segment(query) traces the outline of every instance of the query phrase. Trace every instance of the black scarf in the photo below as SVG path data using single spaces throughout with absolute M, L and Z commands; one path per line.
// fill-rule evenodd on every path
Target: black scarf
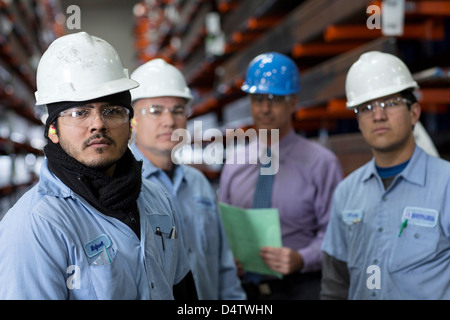
M 142 180 L 141 175 L 142 162 L 138 162 L 134 157 L 128 147 L 122 158 L 118 160 L 113 177 L 111 177 L 98 170 L 88 167 L 71 157 L 61 148 L 60 144 L 55 144 L 49 140 L 44 149 L 50 171 L 55 174 L 58 178 L 74 192 L 82 197 L 98 210 L 102 213 L 115 218 L 126 224 L 140 237 L 140 225 L 139 214 L 136 201 L 140 193 Z

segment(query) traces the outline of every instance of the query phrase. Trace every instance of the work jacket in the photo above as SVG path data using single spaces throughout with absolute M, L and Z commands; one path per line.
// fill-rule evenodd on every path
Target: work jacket
M 42 164 L 39 183 L 22 196 L 19 200 L 6 214 L 0 223 L 0 300 L 5 299 L 173 299 L 172 286 L 181 281 L 190 270 L 189 264 L 182 240 L 177 234 L 180 229 L 173 207 L 172 201 L 160 187 L 150 181 L 142 181 L 141 191 L 137 201 L 140 217 L 140 228 L 141 239 L 126 225 L 120 221 L 98 211 L 83 198 L 76 194 L 49 171 L 46 160 Z

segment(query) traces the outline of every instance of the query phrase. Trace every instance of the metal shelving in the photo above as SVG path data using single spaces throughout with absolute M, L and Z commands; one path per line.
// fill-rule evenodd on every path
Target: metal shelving
M 171 20 L 164 16 L 153 25 L 154 31 L 164 25 L 164 41 L 158 42 L 147 41 L 152 48 L 139 47 L 141 53 L 139 64 L 152 58 L 160 57 L 176 65 L 182 70 L 195 94 L 194 111 L 190 121 L 206 119 L 215 121 L 218 128 L 251 127 L 251 119 L 242 106 L 246 103 L 240 88 L 248 64 L 257 54 L 268 51 L 278 51 L 290 55 L 297 63 L 301 72 L 301 85 L 300 104 L 294 118 L 295 130 L 308 137 L 316 138 L 323 134 L 336 140 L 340 134 L 358 133 L 353 114 L 345 109 L 345 77 L 349 67 L 363 51 L 376 50 L 394 53 L 401 57 L 418 78 L 421 89 L 418 93 L 423 110 L 422 120 L 430 130 L 430 135 L 437 136 L 440 129 L 436 121 L 436 114 L 449 116 L 450 88 L 449 74 L 441 71 L 441 77 L 432 81 L 422 79 L 418 76 L 425 70 L 447 70 L 450 66 L 450 1 L 407 0 L 405 4 L 404 31 L 403 35 L 395 37 L 384 36 L 380 29 L 369 29 L 366 24 L 369 15 L 366 11 L 371 4 L 381 7 L 382 1 L 350 0 L 303 0 L 291 1 L 257 0 L 246 1 L 240 0 L 181 0 L 152 1 L 153 7 L 146 0 L 139 3 L 145 13 L 136 18 L 136 28 L 140 30 L 139 39 L 147 32 L 142 21 L 148 18 L 154 10 L 178 12 L 180 19 Z M 225 36 L 225 46 L 223 55 L 211 55 L 205 52 L 205 34 L 204 25 L 205 15 L 211 11 L 216 11 L 220 14 L 221 28 Z M 449 156 L 450 150 L 436 138 L 436 143 L 443 156 Z M 340 155 L 339 143 L 333 143 L 333 151 Z M 236 110 L 234 119 L 230 110 Z
M 142 0 L 134 6 L 134 32 L 136 65 L 157 57 L 164 59 L 180 68 L 194 93 L 193 113 L 187 126 L 191 129 L 195 120 L 202 120 L 205 127 L 216 127 L 223 131 L 227 128 L 248 128 L 252 126 L 247 100 L 240 89 L 248 63 L 258 54 L 267 51 L 279 51 L 291 56 L 296 62 L 301 72 L 301 86 L 300 103 L 293 120 L 297 132 L 313 139 L 331 138 L 339 140 L 339 135 L 358 133 L 353 114 L 345 109 L 344 81 L 347 70 L 363 51 L 378 50 L 395 53 L 405 61 L 421 86 L 418 94 L 423 110 L 422 121 L 445 157 L 450 153 L 450 148 L 443 137 L 447 136 L 442 128 L 449 124 L 450 86 L 448 70 L 450 66 L 450 1 L 406 0 L 404 32 L 402 36 L 388 38 L 378 29 L 369 29 L 366 24 L 369 15 L 366 11 L 370 5 L 382 6 L 382 1 L 357 0 L 167 0 Z M 39 157 L 42 153 L 37 137 L 41 136 L 43 111 L 34 108 L 35 70 L 40 56 L 51 41 L 64 33 L 64 21 L 59 0 L 26 0 L 8 1 L 0 0 L 0 115 L 0 154 L 4 156 L 33 154 Z M 211 13 L 216 13 L 220 19 L 220 30 L 223 42 L 223 52 L 214 54 L 206 50 L 206 42 L 212 40 L 204 22 Z M 339 143 L 333 143 L 333 151 L 340 154 Z M 211 178 L 218 177 L 218 172 L 206 172 Z
M 55 38 L 64 34 L 64 25 L 57 20 L 61 12 L 58 1 L 21 0 L 11 1 L 1 0 L 0 5 L 0 147 L 0 217 L 17 199 L 24 190 L 32 185 L 37 181 L 39 165 L 43 157 L 42 147 L 44 143 L 43 128 L 41 119 L 45 114 L 45 110 L 36 109 L 34 95 L 36 89 L 35 78 L 37 63 L 42 53 Z

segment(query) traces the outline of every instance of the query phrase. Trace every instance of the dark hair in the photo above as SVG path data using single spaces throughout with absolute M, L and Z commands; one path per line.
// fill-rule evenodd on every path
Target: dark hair
M 416 97 L 413 92 L 414 92 L 414 88 L 409 88 L 400 92 L 400 95 L 405 99 L 408 101 L 407 106 L 408 110 L 411 110 L 411 106 L 414 104 L 418 102 L 418 101 Z M 412 127 L 412 130 L 414 130 L 414 124 Z
M 409 110 L 412 104 L 419 102 L 418 101 L 416 97 L 413 92 L 414 92 L 414 90 L 413 88 L 409 88 L 400 92 L 400 95 L 405 99 L 409 101 L 410 102 L 407 105 Z

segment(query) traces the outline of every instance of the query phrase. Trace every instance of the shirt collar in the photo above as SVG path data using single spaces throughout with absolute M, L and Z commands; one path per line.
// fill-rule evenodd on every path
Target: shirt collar
M 418 185 L 423 186 L 425 185 L 426 171 L 427 161 L 426 154 L 421 148 L 416 145 L 415 149 L 411 158 L 408 164 L 405 168 L 399 175 L 405 180 Z M 378 176 L 377 170 L 375 164 L 375 159 L 373 158 L 369 163 L 365 172 L 362 176 L 362 181 L 366 181 L 372 177 Z
M 276 145 L 272 141 L 271 154 L 271 161 L 273 162 L 282 163 L 292 149 L 292 143 L 295 143 L 296 139 L 296 133 L 292 128 Z M 251 141 L 246 147 L 246 158 L 249 164 L 257 164 L 261 159 L 266 159 L 267 155 L 267 146 L 260 141 L 258 136 L 257 138 Z M 272 169 L 278 171 L 277 167 Z M 255 150 L 257 152 L 251 152 Z
M 143 176 L 144 178 L 148 178 L 152 175 L 157 173 L 158 171 L 162 171 L 161 169 L 157 167 L 150 161 L 146 158 L 140 150 L 135 143 L 133 143 L 130 148 L 133 154 L 138 161 L 143 161 L 143 164 L 142 168 L 143 172 Z
M 42 163 L 40 171 L 40 177 L 39 181 L 38 190 L 40 194 L 50 195 L 62 198 L 66 198 L 71 196 L 74 194 L 72 190 L 53 174 L 48 167 L 46 158 Z
M 293 149 L 293 145 L 297 144 L 298 135 L 292 128 L 287 134 L 287 135 L 282 138 L 279 143 L 279 162 L 282 163 L 287 159 L 289 158 L 289 154 Z
M 290 145 L 296 140 L 296 135 L 297 135 L 293 129 L 291 129 L 287 134 L 287 135 L 283 137 L 280 141 L 280 150 L 290 149 Z
M 137 146 L 136 143 L 133 143 L 130 148 L 134 155 L 137 160 L 143 160 L 142 173 L 143 177 L 147 179 L 154 175 L 158 177 L 163 174 L 166 175 L 164 171 L 160 168 L 154 165 L 151 161 L 146 158 Z M 174 181 L 182 180 L 183 181 L 185 180 L 185 176 L 184 172 L 183 167 L 179 165 L 175 165 L 174 177 Z

